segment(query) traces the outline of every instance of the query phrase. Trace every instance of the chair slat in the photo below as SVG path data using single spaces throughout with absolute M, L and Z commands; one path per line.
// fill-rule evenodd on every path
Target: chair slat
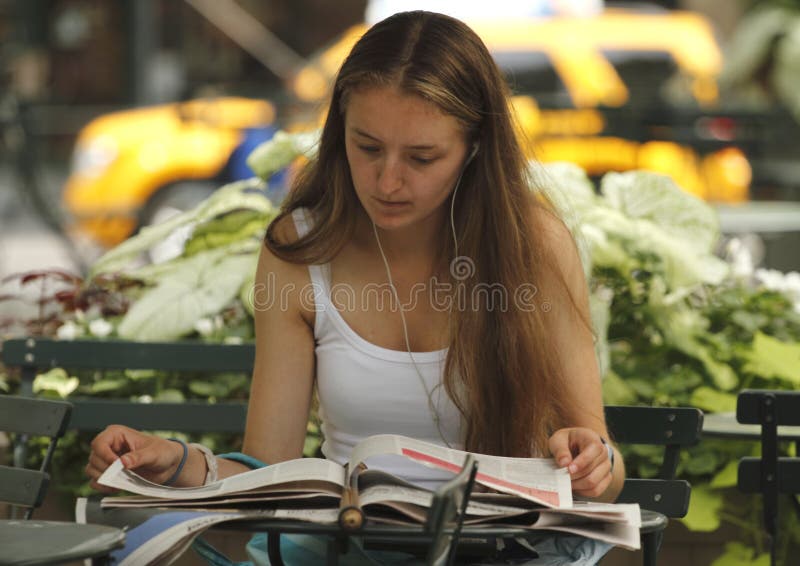
M 676 445 L 690 446 L 695 444 L 699 441 L 702 429 L 703 412 L 698 409 L 686 407 L 669 408 L 659 407 L 606 406 L 605 411 L 606 421 L 612 438 L 617 442 L 624 444 Z
M 775 398 L 775 407 L 776 425 L 800 426 L 800 391 L 756 390 L 744 390 L 737 396 L 737 422 L 744 424 L 762 424 L 761 415 L 761 400 L 765 394 Z M 800 372 L 800 365 L 797 370 Z
M 0 501 L 10 504 L 34 508 L 40 506 L 44 499 L 49 482 L 49 475 L 42 471 L 6 466 L 0 466 Z
M 31 381 L 37 370 L 55 367 L 93 370 L 147 369 L 165 371 L 210 373 L 229 372 L 251 373 L 254 361 L 254 344 L 212 344 L 201 342 L 178 342 L 170 343 L 134 342 L 117 340 L 99 341 L 61 341 L 43 338 L 8 339 L 3 345 L 2 358 L 6 367 L 23 367 L 23 375 Z M 93 431 L 101 430 L 110 424 L 121 424 L 145 430 L 169 430 L 191 432 L 243 432 L 246 420 L 246 403 L 227 402 L 218 404 L 201 402 L 171 403 L 158 401 L 148 404 L 133 403 L 126 400 L 89 399 L 69 398 L 75 406 L 70 424 L 71 429 Z
M 71 405 L 63 402 L 27 398 L 16 396 L 0 395 L 0 431 L 6 432 L 59 438 L 64 435 L 71 413 Z
M 762 484 L 761 467 L 762 459 L 753 457 L 747 457 L 740 460 L 738 468 L 738 489 L 744 493 L 761 493 L 765 488 Z M 779 457 L 777 468 L 777 488 L 779 493 L 795 494 L 800 492 L 800 458 L 786 457 Z
M 2 356 L 6 366 L 33 366 L 41 368 L 60 367 L 79 369 L 145 369 L 175 371 L 222 372 L 251 372 L 254 361 L 254 344 L 212 344 L 200 342 L 142 343 L 114 340 L 98 342 L 85 340 L 63 341 L 41 338 L 10 339 L 4 342 Z
M 71 403 L 75 406 L 69 429 L 98 431 L 111 424 L 119 424 L 138 429 L 153 430 L 195 432 L 219 432 L 240 433 L 244 431 L 248 406 L 243 402 L 209 403 L 201 402 L 167 403 L 162 402 L 151 404 L 127 401 L 78 398 L 70 398 Z
M 660 513 L 671 518 L 680 518 L 685 516 L 688 510 L 691 488 L 690 484 L 684 480 L 638 479 L 627 479 L 617 502 L 622 503 L 639 503 L 641 508 Z

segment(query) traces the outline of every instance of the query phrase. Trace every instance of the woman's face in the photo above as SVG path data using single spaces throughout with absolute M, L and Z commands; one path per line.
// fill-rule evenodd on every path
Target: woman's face
M 445 114 L 435 105 L 416 95 L 403 94 L 394 87 L 372 87 L 351 92 L 345 111 L 345 130 L 346 152 L 356 193 L 371 220 L 380 228 L 387 230 L 417 225 L 421 222 L 441 220 L 447 198 L 453 188 L 466 158 L 467 148 L 463 127 L 453 116 Z

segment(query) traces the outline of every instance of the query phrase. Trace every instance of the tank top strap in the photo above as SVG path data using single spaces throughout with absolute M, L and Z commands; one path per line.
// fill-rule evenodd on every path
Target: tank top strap
M 308 266 L 315 304 L 318 317 L 320 312 L 324 310 L 327 299 L 330 293 L 330 283 L 331 279 L 330 268 L 330 264 L 325 264 Z M 313 224 L 313 220 L 307 209 L 303 208 L 299 208 L 292 211 L 292 217 L 299 237 L 304 237 L 310 230 Z

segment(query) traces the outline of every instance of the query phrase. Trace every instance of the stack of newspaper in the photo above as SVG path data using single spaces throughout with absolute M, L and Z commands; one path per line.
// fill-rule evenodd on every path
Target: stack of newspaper
M 99 479 L 99 483 L 135 494 L 102 498 L 102 508 L 166 508 L 176 512 L 191 509 L 196 513 L 191 516 L 199 527 L 191 532 L 195 535 L 201 530 L 222 521 L 262 518 L 288 519 L 320 523 L 341 524 L 342 511 L 356 509 L 367 521 L 394 525 L 423 524 L 434 493 L 379 470 L 365 467 L 364 463 L 374 456 L 400 455 L 426 466 L 458 473 L 468 453 L 396 435 L 380 435 L 367 438 L 356 446 L 346 466 L 325 459 L 307 458 L 288 461 L 236 475 L 200 487 L 176 488 L 154 484 L 125 469 L 118 459 Z M 475 454 L 478 470 L 475 479 L 476 486 L 469 500 L 464 519 L 464 526 L 499 524 L 533 530 L 553 530 L 586 536 L 631 549 L 639 548 L 640 511 L 638 505 L 573 501 L 570 478 L 566 469 L 557 467 L 552 459 L 498 457 Z

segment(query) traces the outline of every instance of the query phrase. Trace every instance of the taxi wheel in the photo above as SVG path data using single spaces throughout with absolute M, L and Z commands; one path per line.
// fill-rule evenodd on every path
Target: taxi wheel
M 207 198 L 218 188 L 218 184 L 207 181 L 186 181 L 172 184 L 161 189 L 152 197 L 145 207 L 140 217 L 140 227 L 161 223 L 183 212 L 190 210 Z M 190 228 L 186 227 L 175 231 L 161 242 L 153 246 L 148 253 L 150 261 L 154 263 L 159 263 L 176 257 L 182 253 L 184 245 L 190 234 Z

